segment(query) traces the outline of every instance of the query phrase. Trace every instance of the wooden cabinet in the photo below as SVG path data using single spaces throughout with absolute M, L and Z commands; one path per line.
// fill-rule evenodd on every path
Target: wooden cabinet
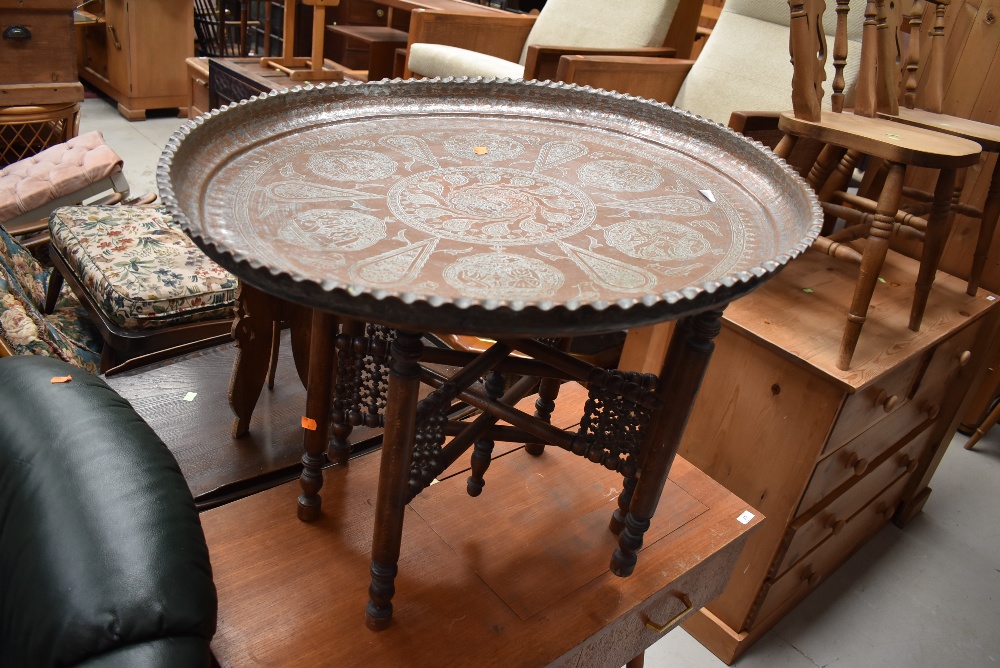
M 28 2 L 13 0 L 0 0 L 0 61 L 4 69 L 0 91 L 0 106 L 64 104 L 79 102 L 83 99 L 83 90 L 78 80 L 72 45 L 74 0 L 35 0 Z
M 90 2 L 87 9 L 101 18 L 94 23 L 80 27 L 77 36 L 77 57 L 80 77 L 117 101 L 119 112 L 129 120 L 143 120 L 148 109 L 177 107 L 185 115 L 190 83 L 184 59 L 193 56 L 194 30 L 192 0 L 103 0 L 103 9 Z
M 852 368 L 847 372 L 836 369 L 836 354 L 857 267 L 809 252 L 756 292 L 730 306 L 680 454 L 762 512 L 768 518 L 749 541 L 723 594 L 683 626 L 725 662 L 734 660 L 891 519 L 902 525 L 920 510 L 930 491 L 927 484 L 957 427 L 970 386 L 984 368 L 982 361 L 999 319 L 993 295 L 967 296 L 964 282 L 939 272 L 922 330 L 916 334 L 906 328 L 917 262 L 892 252 L 886 262 Z

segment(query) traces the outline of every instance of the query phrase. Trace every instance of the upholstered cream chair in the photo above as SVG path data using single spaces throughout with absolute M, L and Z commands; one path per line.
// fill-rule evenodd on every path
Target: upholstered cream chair
M 412 13 L 408 51 L 407 74 L 430 77 L 467 76 L 526 78 L 552 78 L 554 67 L 561 53 L 599 50 L 614 53 L 632 53 L 636 55 L 661 56 L 679 52 L 684 55 L 690 52 L 702 0 L 549 0 L 537 17 L 512 14 L 508 16 L 471 16 L 419 10 Z M 553 67 L 546 71 L 544 60 L 553 56 Z M 663 51 L 664 40 L 675 52 Z M 555 54 L 546 47 L 557 47 Z M 676 15 L 679 23 L 672 27 Z
M 584 85 L 617 90 L 666 102 L 723 124 L 728 122 L 733 111 L 781 111 L 791 107 L 790 84 L 792 73 L 788 46 L 790 21 L 787 0 L 727 0 L 711 35 L 696 61 L 606 56 L 563 56 L 559 65 L 560 79 Z M 865 0 L 850 0 L 848 37 L 850 41 L 845 76 L 847 83 L 847 100 L 850 105 L 859 64 L 860 42 Z M 823 25 L 827 34 L 828 54 L 832 54 L 833 39 L 836 23 L 836 2 L 829 0 Z M 828 81 L 834 76 L 833 56 L 827 58 Z M 829 108 L 828 97 L 823 103 Z

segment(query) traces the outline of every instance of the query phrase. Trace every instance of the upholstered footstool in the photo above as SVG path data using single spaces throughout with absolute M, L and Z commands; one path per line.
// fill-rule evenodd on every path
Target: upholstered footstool
M 51 239 L 50 257 L 57 272 L 53 274 L 46 308 L 52 305 L 60 287 L 57 275 L 63 277 L 78 297 L 104 338 L 101 366 L 102 371 L 136 356 L 171 349 L 179 353 L 230 334 L 237 280 L 203 254 L 162 208 L 125 206 L 83 206 L 58 208 L 50 215 L 49 228 Z

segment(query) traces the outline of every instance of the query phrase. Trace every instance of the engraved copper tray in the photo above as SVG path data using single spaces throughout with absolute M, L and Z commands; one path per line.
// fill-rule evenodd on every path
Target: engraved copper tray
M 185 230 L 208 255 L 247 282 L 282 298 L 373 321 L 420 330 L 537 336 L 604 332 L 657 322 L 723 304 L 751 290 L 808 247 L 819 232 L 821 215 L 815 196 L 799 176 L 767 149 L 717 124 L 664 105 L 619 94 L 551 82 L 444 79 L 307 87 L 272 93 L 218 110 L 188 123 L 170 137 L 156 173 L 162 198 Z

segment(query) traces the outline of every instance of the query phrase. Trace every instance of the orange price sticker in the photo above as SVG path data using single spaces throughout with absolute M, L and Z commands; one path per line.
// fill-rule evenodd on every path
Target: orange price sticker
M 58 384 L 70 382 L 73 378 L 69 375 L 65 376 L 60 376 L 52 377 L 50 383 L 53 384 Z
M 301 419 L 301 427 L 307 430 L 314 431 L 317 429 L 317 424 L 315 420 L 304 415 Z
M 477 146 L 473 148 L 475 155 L 486 155 L 488 151 L 487 147 L 483 146 Z

